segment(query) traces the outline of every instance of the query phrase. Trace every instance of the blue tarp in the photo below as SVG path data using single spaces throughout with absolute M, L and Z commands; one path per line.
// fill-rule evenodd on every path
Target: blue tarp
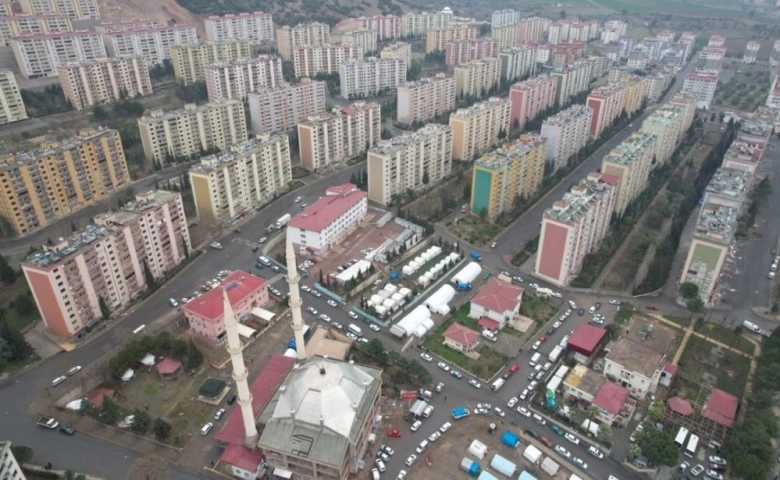
M 454 419 L 458 419 L 468 415 L 469 411 L 465 407 L 459 406 L 452 410 L 452 415 Z
M 520 438 L 515 434 L 509 431 L 505 431 L 501 438 L 502 443 L 512 448 L 517 448 L 520 443 Z
M 520 475 L 517 480 L 538 480 L 537 478 L 526 471 L 522 471 Z
M 498 478 L 487 471 L 483 470 L 477 478 L 477 480 L 499 480 Z
M 500 473 L 509 477 L 513 476 L 517 469 L 517 465 L 506 458 L 496 453 L 491 461 L 490 467 L 494 469 Z

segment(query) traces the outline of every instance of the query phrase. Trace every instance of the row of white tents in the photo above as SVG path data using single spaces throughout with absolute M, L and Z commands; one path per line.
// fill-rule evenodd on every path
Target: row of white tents
M 450 265 L 455 263 L 460 259 L 460 255 L 456 252 L 452 252 L 437 263 L 422 275 L 419 276 L 416 283 L 426 288 L 432 282 L 443 274 L 445 269 Z
M 380 317 L 385 315 L 389 312 L 394 312 L 404 305 L 412 293 L 411 289 L 405 287 L 399 288 L 392 284 L 388 283 L 368 299 L 367 303 L 374 308 L 375 311 Z
M 421 338 L 434 328 L 434 323 L 431 317 L 433 313 L 445 315 L 450 312 L 449 304 L 455 296 L 456 292 L 454 288 L 450 285 L 443 285 L 427 299 L 399 321 L 390 328 L 390 332 L 398 337 L 414 335 Z
M 419 255 L 401 269 L 403 274 L 409 276 L 413 275 L 421 267 L 442 252 L 441 247 L 435 245 L 430 247 L 424 252 Z

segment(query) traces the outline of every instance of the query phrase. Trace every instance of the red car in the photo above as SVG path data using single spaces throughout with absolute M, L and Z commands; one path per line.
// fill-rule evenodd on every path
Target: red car
M 513 375 L 518 369 L 519 371 L 519 366 L 516 362 L 515 364 L 512 364 L 502 377 L 502 378 L 507 379 Z
M 538 341 L 543 344 L 544 343 L 546 342 L 547 338 L 548 337 L 544 336 L 545 335 L 539 337 Z
M 647 305 L 646 308 L 648 310 L 654 311 L 658 310 L 658 307 L 654 305 Z
M 389 429 L 387 432 L 387 436 L 390 437 L 401 437 L 401 431 L 398 429 Z
M 549 448 L 554 448 L 554 447 L 551 441 L 545 437 L 541 437 L 540 440 L 540 442 Z

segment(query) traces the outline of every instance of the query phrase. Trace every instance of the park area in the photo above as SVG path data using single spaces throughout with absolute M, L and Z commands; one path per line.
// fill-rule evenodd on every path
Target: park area
M 684 353 L 679 363 L 681 378 L 674 384 L 679 391 L 675 394 L 686 398 L 694 398 L 698 391 L 698 384 L 702 384 L 725 391 L 737 397 L 741 397 L 744 393 L 745 384 L 747 380 L 750 367 L 750 358 L 725 349 L 697 336 L 691 336 L 686 344 Z M 694 390 L 688 391 L 691 387 Z
M 764 68 L 758 69 L 748 66 L 740 66 L 729 80 L 718 84 L 712 104 L 728 108 L 735 109 L 747 112 L 752 112 L 758 106 L 764 103 L 766 99 L 767 92 L 770 88 L 771 80 L 769 72 Z

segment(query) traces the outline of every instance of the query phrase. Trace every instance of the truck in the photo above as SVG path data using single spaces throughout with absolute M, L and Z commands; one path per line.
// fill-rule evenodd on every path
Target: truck
M 461 470 L 465 471 L 472 477 L 476 477 L 479 473 L 481 469 L 479 463 L 476 462 L 464 456 L 461 461 L 460 466 Z
M 291 218 L 291 214 L 287 213 L 279 218 L 274 225 L 275 230 L 279 230 L 287 224 Z
M 452 417 L 457 420 L 458 419 L 468 416 L 470 412 L 469 411 L 468 409 L 462 406 L 459 406 L 452 410 Z
M 491 386 L 491 390 L 495 392 L 496 391 L 500 389 L 505 383 L 505 379 L 501 378 L 495 380 Z
M 481 262 L 482 258 L 481 254 L 477 251 L 476 250 L 472 250 L 470 253 L 471 258 L 476 261 L 479 262 Z
M 467 291 L 472 289 L 471 284 L 467 282 L 463 282 L 458 280 L 455 283 L 456 290 L 459 291 Z
M 59 422 L 53 418 L 49 417 L 42 416 L 38 418 L 36 424 L 39 426 L 50 429 L 55 429 L 59 426 Z
M 548 360 L 553 363 L 557 362 L 560 357 L 561 353 L 563 352 L 563 348 L 559 345 L 556 345 L 549 354 L 548 356 Z

